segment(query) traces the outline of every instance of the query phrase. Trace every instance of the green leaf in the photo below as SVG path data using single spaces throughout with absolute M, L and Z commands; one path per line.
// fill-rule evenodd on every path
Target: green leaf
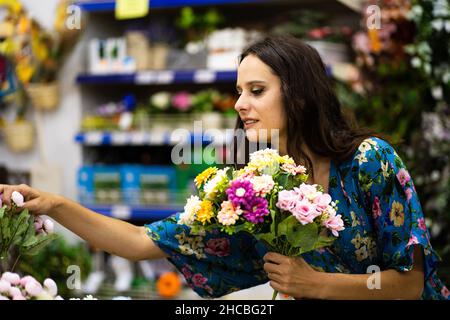
M 2 219 L 6 210 L 7 206 L 6 208 L 6 205 L 0 208 L 0 219 Z
M 303 225 L 292 215 L 282 221 L 278 226 L 278 231 L 279 235 L 285 235 L 288 241 L 293 247 L 300 248 L 302 252 L 306 252 L 312 250 L 318 238 L 318 226 L 314 223 Z
M 320 236 L 319 237 L 314 245 L 314 249 L 317 249 L 329 246 L 333 244 L 336 239 L 337 238 L 332 237 Z
M 269 247 L 273 248 L 275 244 L 274 240 L 275 242 L 276 237 L 273 233 L 269 232 L 270 233 L 265 233 L 255 234 L 254 236 L 257 240 L 262 241 L 268 245 Z
M 27 255 L 34 255 L 38 254 L 40 250 L 50 243 L 52 241 L 57 238 L 57 234 L 47 234 L 49 235 L 43 234 L 41 234 L 37 236 L 37 241 L 32 245 L 26 247 L 22 247 L 21 250 L 22 254 Z

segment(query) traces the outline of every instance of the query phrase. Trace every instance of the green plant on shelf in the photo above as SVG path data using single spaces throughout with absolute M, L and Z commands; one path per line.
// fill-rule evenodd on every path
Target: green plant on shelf
M 180 12 L 180 14 L 176 21 L 176 26 L 182 30 L 186 31 L 186 43 L 192 42 L 196 42 L 204 40 L 208 35 L 219 27 L 224 21 L 224 16 L 217 10 L 213 8 L 206 10 L 208 11 L 202 12 L 194 11 L 193 7 L 184 7 Z

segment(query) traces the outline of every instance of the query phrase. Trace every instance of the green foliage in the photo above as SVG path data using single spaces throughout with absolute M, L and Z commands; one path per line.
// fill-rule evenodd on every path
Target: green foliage
M 53 279 L 57 284 L 60 295 L 64 297 L 75 296 L 67 287 L 66 279 L 70 276 L 67 272 L 69 266 L 74 265 L 79 266 L 81 273 L 81 278 L 84 279 L 89 274 L 92 267 L 91 257 L 89 251 L 84 243 L 79 243 L 75 245 L 69 245 L 63 237 L 58 237 L 44 248 L 37 254 L 33 256 L 22 257 L 17 267 L 18 271 L 24 274 L 28 274 L 34 277 L 42 283 L 47 278 Z

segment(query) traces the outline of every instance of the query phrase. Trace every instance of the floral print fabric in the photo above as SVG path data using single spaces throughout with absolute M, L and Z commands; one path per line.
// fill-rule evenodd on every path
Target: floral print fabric
M 318 270 L 325 272 L 338 272 L 358 274 L 364 274 L 377 265 L 381 270 L 392 269 L 400 271 L 412 270 L 414 245 L 418 245 L 422 248 L 425 282 L 422 299 L 449 299 L 450 293 L 437 276 L 436 269 L 439 258 L 431 246 L 420 203 L 412 179 L 399 156 L 386 141 L 376 138 L 370 138 L 361 143 L 353 158 L 341 163 L 330 162 L 329 193 L 334 200 L 339 200 L 338 213 L 342 215 L 345 223 L 345 229 L 331 247 L 318 250 L 302 255 L 306 262 Z M 232 236 L 216 231 L 205 234 L 191 234 L 187 226 L 177 224 L 179 213 L 168 218 L 146 225 L 148 235 L 165 252 L 170 256 L 169 260 L 183 273 L 189 286 L 202 297 L 218 297 L 239 290 L 265 283 L 268 279 L 263 269 L 263 256 L 267 251 L 263 244 L 256 241 L 252 236 L 243 233 Z

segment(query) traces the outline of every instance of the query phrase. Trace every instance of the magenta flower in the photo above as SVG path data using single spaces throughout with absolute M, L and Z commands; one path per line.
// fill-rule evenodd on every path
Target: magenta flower
M 245 207 L 244 213 L 244 217 L 250 222 L 254 223 L 255 224 L 264 222 L 264 217 L 268 215 L 269 214 L 268 203 L 266 199 L 259 197 L 256 197 L 252 198 L 247 207 Z
M 201 287 L 206 283 L 208 279 L 201 274 L 199 273 L 197 273 L 193 275 L 192 279 L 192 283 L 197 287 Z
M 176 94 L 172 97 L 172 106 L 182 112 L 186 112 L 190 109 L 192 105 L 192 101 L 191 96 L 188 92 L 183 91 Z
M 249 208 L 249 202 L 254 196 L 254 192 L 252 184 L 249 180 L 238 179 L 231 182 L 230 187 L 226 191 L 228 198 L 235 207 L 241 206 L 241 208 Z
M 397 174 L 397 178 L 400 183 L 402 186 L 403 188 L 410 180 L 410 176 L 408 172 L 408 171 L 403 168 L 402 169 L 401 168 Z
M 426 231 L 427 229 L 426 224 L 424 218 L 420 218 L 419 220 L 418 218 L 418 225 L 421 230 Z
M 205 251 L 206 253 L 220 257 L 228 256 L 230 253 L 230 241 L 226 238 L 212 238 L 214 239 L 209 239 L 206 244 Z
M 375 197 L 374 200 L 372 207 L 372 214 L 374 219 L 376 219 L 381 216 L 382 213 L 379 198 L 377 197 Z

